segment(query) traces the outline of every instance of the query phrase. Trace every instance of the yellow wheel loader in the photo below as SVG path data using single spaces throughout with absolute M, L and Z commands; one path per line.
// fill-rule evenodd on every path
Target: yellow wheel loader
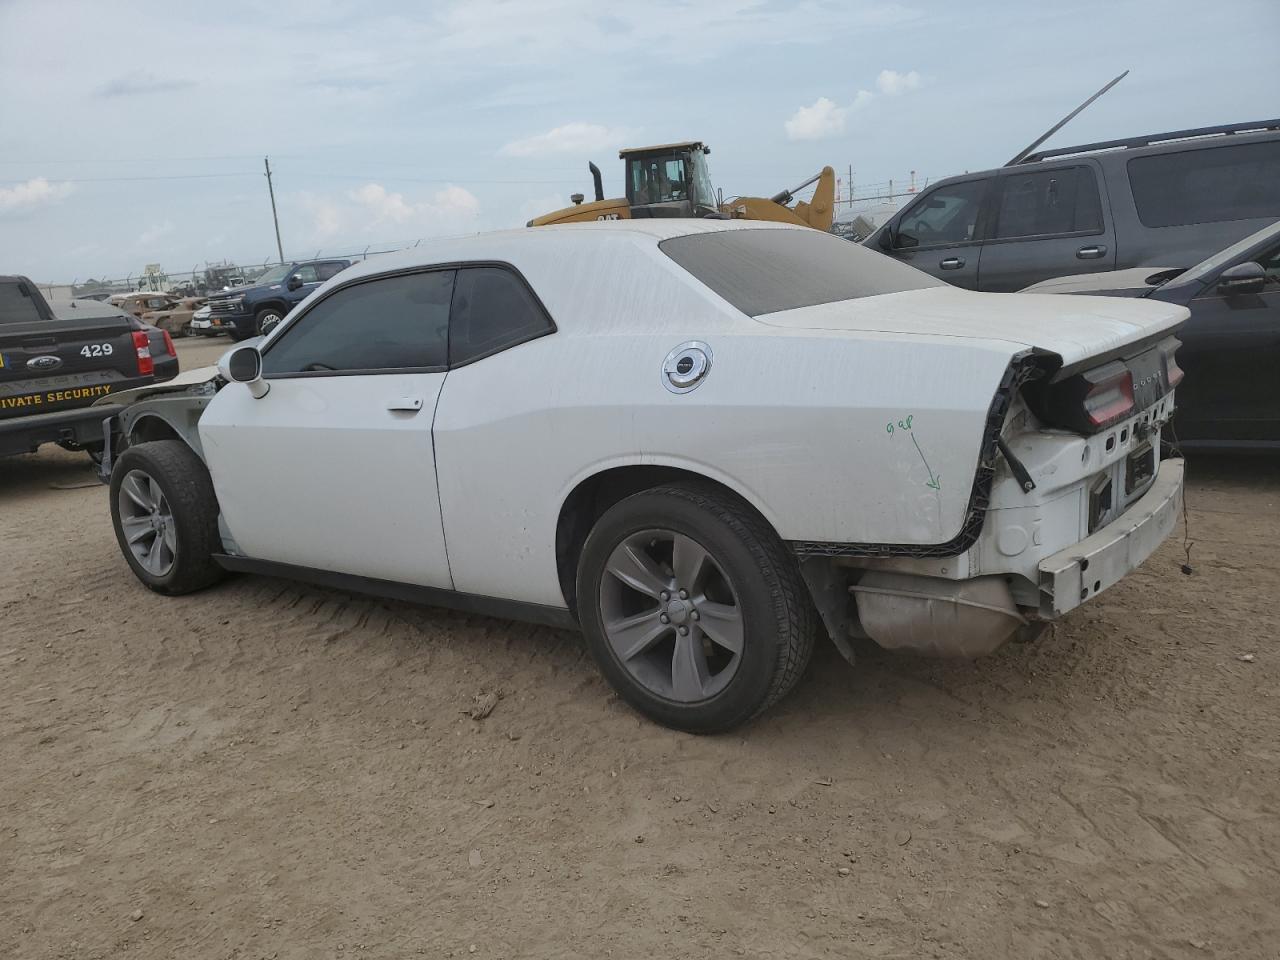
M 739 197 L 723 202 L 711 184 L 706 157 L 711 148 L 695 141 L 621 150 L 619 156 L 625 162 L 626 198 L 604 199 L 600 169 L 593 163 L 588 164 L 594 180 L 595 202 L 584 202 L 584 196 L 574 193 L 572 206 L 529 220 L 528 227 L 561 223 L 657 217 L 736 218 L 794 223 L 829 232 L 834 216 L 835 174 L 830 166 L 797 186 L 769 198 Z M 794 194 L 816 182 L 816 189 L 808 202 L 795 200 Z

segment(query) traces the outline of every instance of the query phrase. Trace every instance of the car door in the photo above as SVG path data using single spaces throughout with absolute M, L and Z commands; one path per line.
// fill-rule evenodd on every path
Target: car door
M 1177 333 L 1183 344 L 1176 356 L 1186 375 L 1178 390 L 1175 426 L 1179 439 L 1243 444 L 1280 442 L 1280 245 L 1254 258 L 1265 270 L 1268 278 L 1261 293 L 1231 293 L 1219 287 L 1216 275 L 1188 304 L 1192 317 Z
M 299 303 L 317 289 L 322 281 L 316 264 L 304 264 L 295 269 L 285 283 L 285 295 L 291 306 Z
M 1012 168 L 997 179 L 993 206 L 994 213 L 979 272 L 978 290 L 1008 292 L 1020 290 L 1031 284 L 1056 277 L 1115 269 L 1116 246 L 1111 216 L 1102 200 L 1096 169 L 1090 164 L 1043 168 L 1037 165 Z
M 940 185 L 920 196 L 893 222 L 888 234 L 891 255 L 956 286 L 974 289 L 978 286 L 980 259 L 983 253 L 984 201 L 992 177 L 951 182 Z
M 451 587 L 436 481 L 431 425 L 446 372 L 448 316 L 455 274 L 451 269 L 380 276 L 333 289 L 295 318 L 265 347 L 262 366 L 268 392 L 256 400 L 244 384 L 228 384 L 215 396 L 200 418 L 199 433 L 226 526 L 240 551 L 248 557 L 378 579 L 442 588 Z

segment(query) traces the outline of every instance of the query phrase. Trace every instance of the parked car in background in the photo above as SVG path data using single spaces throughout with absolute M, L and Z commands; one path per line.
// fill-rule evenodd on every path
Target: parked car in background
M 32 452 L 45 443 L 55 442 L 70 450 L 87 450 L 93 456 L 102 448 L 104 421 L 117 407 L 92 407 L 96 400 L 110 401 L 116 392 L 171 379 L 179 372 L 176 351 L 167 333 L 147 325 L 108 303 L 77 299 L 51 306 L 33 282 L 22 276 L 0 277 L 0 456 Z
M 223 331 L 213 326 L 211 319 L 211 307 L 207 302 L 193 313 L 190 326 L 192 335 L 207 336 L 215 336 Z
M 170 301 L 166 306 L 156 310 L 148 310 L 141 315 L 141 319 L 147 323 L 168 331 L 172 336 L 184 337 L 190 334 L 190 325 L 196 311 L 206 303 L 206 297 L 185 297 L 180 299 Z
M 239 287 L 235 291 L 211 295 L 209 302 L 211 326 L 220 327 L 237 340 L 262 334 L 264 326 L 271 328 L 293 308 L 323 283 L 350 266 L 351 260 L 334 259 L 280 264 L 270 269 L 250 286 Z
M 1141 297 L 1188 307 L 1191 318 L 1179 332 L 1178 363 L 1187 373 L 1178 390 L 1178 411 L 1173 426 L 1178 443 L 1185 447 L 1252 448 L 1280 448 L 1280 225 L 1278 221 L 1188 269 L 1177 267 L 1149 267 L 1060 278 L 1033 285 L 1026 292 Z
M 438 241 L 357 265 L 328 282 L 263 341 L 230 350 L 213 373 L 138 392 L 115 419 L 125 449 L 111 469 L 111 515 L 125 562 L 147 587 L 168 595 L 202 589 L 228 569 L 306 579 L 338 587 L 582 628 L 599 667 L 625 699 L 657 722 L 696 732 L 732 728 L 778 701 L 804 673 L 820 620 L 845 652 L 852 634 L 924 654 L 978 657 L 1097 596 L 1145 559 L 1173 529 L 1181 496 L 1182 461 L 1156 456 L 1179 372 L 1172 359 L 1185 308 L 1160 302 L 969 294 L 823 231 L 761 222 L 647 219 L 557 226 Z
M 166 310 L 176 304 L 178 299 L 169 294 L 151 291 L 140 291 L 136 292 L 112 295 L 108 302 L 112 305 L 135 317 L 141 318 L 144 313 Z
M 869 237 L 864 243 L 958 286 L 985 291 L 1015 291 L 1045 279 L 1084 272 L 1104 272 L 1147 265 L 1170 264 L 1189 266 L 1280 218 L 1280 119 L 1117 140 L 1033 153 L 1015 165 L 949 178 L 933 185 Z

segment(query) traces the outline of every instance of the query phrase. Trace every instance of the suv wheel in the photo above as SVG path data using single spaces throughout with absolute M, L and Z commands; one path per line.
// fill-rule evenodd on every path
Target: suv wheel
M 795 560 L 765 521 L 740 499 L 702 486 L 671 485 L 638 493 L 614 505 L 598 521 L 584 544 L 578 575 L 579 616 L 594 659 L 620 695 L 643 714 L 664 725 L 698 734 L 727 730 L 756 716 L 783 697 L 798 681 L 811 657 L 817 617 Z
M 209 586 L 225 574 L 212 557 L 220 548 L 218 529 L 218 507 L 211 480 L 205 465 L 185 443 L 179 440 L 160 440 L 129 446 L 114 464 L 109 487 L 112 521 L 122 553 L 136 576 L 150 589 L 168 595 L 184 594 Z

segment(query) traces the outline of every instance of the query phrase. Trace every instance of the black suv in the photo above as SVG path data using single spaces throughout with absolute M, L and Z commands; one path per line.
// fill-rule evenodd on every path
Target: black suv
M 1038 152 L 1006 167 L 949 178 L 934 184 L 863 242 L 960 287 L 988 291 L 1015 291 L 1045 279 L 1083 272 L 1100 272 L 1150 265 L 1191 266 L 1280 217 L 1280 119 L 1182 131 Z
M 209 298 L 210 319 L 213 331 L 226 330 L 236 341 L 265 332 L 264 327 L 271 328 L 321 284 L 345 269 L 352 261 L 343 259 L 284 263 L 272 268 L 251 285 L 213 295 Z

